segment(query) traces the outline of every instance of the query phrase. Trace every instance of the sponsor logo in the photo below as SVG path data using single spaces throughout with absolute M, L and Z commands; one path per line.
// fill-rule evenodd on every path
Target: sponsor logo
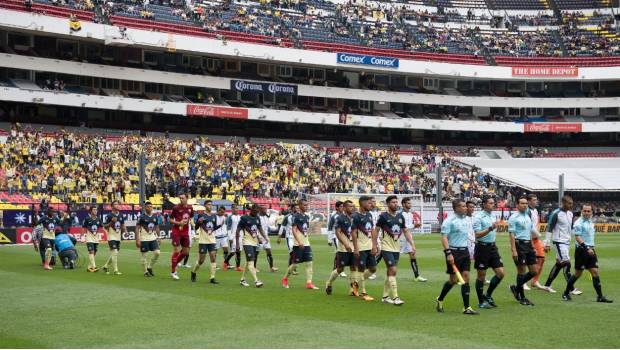
M 11 244 L 13 243 L 4 233 L 0 232 L 0 244 Z
M 525 123 L 524 126 L 524 132 L 527 133 L 577 133 L 582 132 L 582 123 Z
M 337 63 L 351 64 L 362 65 L 366 65 L 391 68 L 399 68 L 399 59 L 395 58 L 362 55 L 342 53 L 337 53 Z
M 248 119 L 248 110 L 243 108 L 224 107 L 208 105 L 191 105 L 191 104 L 187 106 L 186 114 L 191 117 L 215 117 L 235 119 Z
M 253 82 L 241 80 L 231 80 L 231 90 L 243 92 L 272 93 L 270 94 L 274 94 L 297 95 L 297 86 L 284 84 L 273 83 Z
M 512 67 L 512 76 L 541 77 L 577 77 L 579 74 L 579 67 Z

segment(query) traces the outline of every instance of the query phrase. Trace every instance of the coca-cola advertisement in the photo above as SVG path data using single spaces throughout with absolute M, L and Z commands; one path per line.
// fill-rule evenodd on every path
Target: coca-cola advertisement
M 582 132 L 582 123 L 528 123 L 524 125 L 524 132 L 527 133 L 577 133 Z
M 191 105 L 187 105 L 187 116 L 192 117 L 215 117 L 219 118 L 242 119 L 248 119 L 248 110 L 243 108 L 224 107 L 220 106 L 206 105 L 193 105 L 189 104 Z

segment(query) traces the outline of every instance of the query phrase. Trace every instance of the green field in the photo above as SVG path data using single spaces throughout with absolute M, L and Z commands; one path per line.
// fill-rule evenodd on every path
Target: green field
M 378 299 L 372 303 L 346 296 L 347 278 L 336 281 L 334 295 L 326 296 L 322 288 L 332 266 L 333 252 L 323 238 L 312 239 L 315 258 L 315 282 L 322 290 L 303 290 L 304 274 L 291 278 L 291 289 L 280 288 L 281 273 L 260 272 L 259 277 L 266 285 L 261 289 L 239 287 L 239 272 L 218 272 L 219 286 L 208 285 L 208 267 L 203 266 L 197 284 L 189 282 L 189 269 L 180 269 L 181 281 L 173 282 L 169 276 L 170 243 L 164 242 L 162 257 L 155 269 L 156 277 L 149 279 L 142 276 L 138 252 L 132 242 L 125 242 L 120 253 L 119 265 L 124 276 L 85 273 L 85 269 L 44 271 L 38 264 L 38 257 L 30 246 L 0 247 L 0 272 L 3 322 L 0 328 L 0 347 L 59 348 L 245 348 L 311 348 L 318 347 L 341 348 L 417 348 L 421 347 L 462 348 L 619 348 L 620 344 L 616 331 L 620 320 L 620 258 L 617 248 L 620 244 L 620 235 L 600 235 L 598 252 L 604 294 L 617 301 L 613 304 L 595 303 L 595 294 L 588 276 L 584 275 L 577 285 L 585 293 L 569 303 L 561 301 L 560 295 L 533 290 L 526 295 L 536 304 L 535 308 L 520 306 L 513 299 L 508 289 L 515 276 L 514 264 L 506 263 L 507 276 L 494 295 L 500 308 L 482 311 L 480 316 L 463 316 L 459 289 L 453 289 L 446 299 L 446 314 L 436 314 L 433 302 L 446 278 L 438 235 L 417 238 L 418 258 L 422 274 L 430 280 L 426 284 L 414 282 L 407 258 L 401 256 L 399 276 L 399 294 L 406 304 L 400 308 L 378 302 L 382 289 L 385 270 L 381 265 L 378 280 L 368 282 L 369 293 Z M 283 270 L 288 255 L 285 246 L 279 245 L 275 252 L 276 264 Z M 503 256 L 508 257 L 508 240 L 503 234 L 499 239 Z M 102 243 L 97 262 L 100 266 L 107 257 L 107 245 Z M 266 271 L 266 260 L 263 252 L 259 258 L 259 269 Z M 562 290 L 565 282 L 561 274 L 553 286 Z M 83 243 L 79 248 L 80 254 L 86 254 Z M 476 298 L 472 282 L 472 305 Z M 550 267 L 545 267 L 543 283 Z M 191 263 L 196 258 L 193 249 Z

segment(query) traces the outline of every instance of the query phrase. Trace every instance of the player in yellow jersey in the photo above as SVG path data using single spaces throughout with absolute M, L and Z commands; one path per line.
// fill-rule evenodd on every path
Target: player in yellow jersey
M 313 271 L 313 258 L 312 251 L 308 237 L 309 223 L 309 217 L 306 213 L 307 204 L 306 200 L 301 199 L 298 203 L 298 211 L 293 217 L 293 223 L 292 228 L 294 244 L 293 249 L 293 256 L 292 263 L 287 270 L 286 274 L 282 279 L 282 286 L 285 288 L 289 288 L 288 279 L 296 269 L 298 264 L 305 262 L 306 264 L 306 289 L 318 290 L 318 288 L 312 283 Z
M 204 262 L 208 252 L 210 259 L 210 284 L 220 284 L 215 280 L 216 268 L 216 259 L 217 249 L 215 233 L 224 224 L 223 220 L 219 226 L 218 223 L 218 219 L 216 215 L 212 213 L 212 200 L 208 200 L 204 202 L 205 212 L 197 216 L 195 220 L 195 225 L 197 234 L 194 239 L 199 241 L 199 255 L 198 260 L 195 264 L 191 272 L 191 281 L 196 282 L 197 271 Z
M 95 258 L 98 249 L 99 239 L 99 235 L 98 230 L 103 227 L 102 221 L 98 218 L 97 213 L 97 207 L 93 204 L 89 209 L 89 216 L 84 219 L 82 227 L 86 230 L 86 241 L 87 245 L 89 262 L 87 270 L 89 272 L 97 272 L 98 268 L 96 267 Z
M 354 247 L 354 256 L 356 257 L 358 278 L 360 282 L 361 296 L 365 301 L 371 301 L 375 299 L 367 294 L 364 281 L 376 272 L 377 261 L 375 257 L 377 253 L 377 246 L 373 250 L 372 237 L 373 229 L 374 225 L 372 215 L 369 213 L 372 208 L 372 197 L 362 195 L 359 199 L 359 211 L 353 215 L 353 220 L 352 235 Z
M 335 217 L 334 229 L 336 237 L 338 241 L 337 248 L 336 267 L 331 273 L 326 285 L 326 294 L 332 295 L 332 284 L 344 270 L 348 266 L 350 270 L 349 276 L 352 296 L 359 296 L 359 285 L 360 283 L 356 269 L 356 257 L 354 254 L 354 246 L 352 234 L 352 216 L 354 212 L 354 205 L 352 201 L 346 200 L 343 204 L 343 212 Z
M 125 224 L 125 220 L 120 212 L 119 208 L 120 202 L 116 200 L 112 202 L 112 211 L 107 217 L 104 226 L 107 233 L 107 238 L 110 251 L 110 256 L 102 268 L 106 274 L 110 274 L 109 267 L 111 265 L 114 275 L 123 275 L 118 269 L 118 257 L 121 241 L 121 234 L 128 233 Z
M 257 248 L 259 240 L 266 240 L 266 234 L 262 230 L 258 216 L 258 206 L 255 204 L 251 207 L 249 215 L 243 215 L 240 220 L 235 235 L 236 245 L 235 247 L 237 252 L 240 252 L 241 234 L 243 230 L 243 250 L 245 251 L 246 259 L 246 265 L 241 277 L 240 285 L 247 288 L 249 285 L 246 281 L 245 277 L 247 272 L 250 272 L 255 282 L 255 287 L 259 288 L 263 286 L 263 283 L 257 278 L 256 271 L 253 263 L 256 258 Z
M 151 202 L 146 202 L 145 205 L 144 212 L 140 217 L 137 224 L 136 235 L 136 247 L 140 249 L 143 268 L 145 277 L 154 277 L 152 266 L 157 262 L 160 255 L 159 242 L 159 219 L 152 212 L 153 208 Z M 150 250 L 152 253 L 151 261 L 147 261 L 147 254 Z

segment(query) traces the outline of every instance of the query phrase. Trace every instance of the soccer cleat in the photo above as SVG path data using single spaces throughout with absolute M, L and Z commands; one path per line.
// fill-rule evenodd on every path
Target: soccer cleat
M 144 277 L 153 277 L 147 272 L 145 272 L 144 275 Z
M 332 290 L 333 292 L 332 286 L 328 283 L 326 283 L 325 291 L 327 295 L 332 295 Z
M 374 301 L 374 298 L 365 293 L 362 293 L 362 294 L 361 298 L 365 301 Z
M 532 283 L 531 287 L 534 288 L 541 290 L 546 290 L 546 289 L 543 285 L 539 284 L 541 283 L 537 281 L 534 283 Z
M 604 296 L 599 296 L 596 301 L 602 303 L 613 303 L 613 300 L 609 299 L 608 299 Z
M 95 267 L 90 267 L 86 270 L 89 272 L 94 273 L 100 271 Z
M 259 280 L 258 279 L 255 283 L 255 287 L 257 288 L 261 288 L 263 286 L 263 282 L 262 282 Z
M 521 301 L 521 298 L 519 294 L 516 286 L 514 285 L 510 285 L 510 290 L 512 293 L 514 297 L 517 301 Z
M 217 282 L 215 278 L 211 278 L 210 280 L 210 284 L 219 284 L 219 282 Z
M 182 265 L 182 267 L 187 268 L 192 268 L 192 266 L 188 264 L 184 264 L 186 265 Z
M 318 290 L 319 288 L 315 286 L 312 282 L 307 282 L 305 288 L 308 289 L 314 290 Z
M 418 282 L 426 282 L 429 280 L 421 276 L 419 276 L 414 279 L 414 280 Z
M 483 301 L 482 303 L 479 303 L 478 307 L 481 309 L 491 309 L 494 307 L 490 305 L 487 301 Z
M 243 268 L 239 267 L 235 267 L 234 271 L 235 270 L 237 272 L 243 272 L 244 270 Z
M 348 275 L 344 272 L 342 272 L 338 275 L 341 277 L 346 278 L 347 276 Z
M 191 282 L 196 282 L 196 274 L 195 272 L 191 272 Z
M 171 278 L 176 281 L 177 280 L 179 280 L 180 279 L 176 272 L 172 273 L 171 274 Z
M 270 267 L 270 272 L 277 272 L 279 269 L 276 267 L 272 267 L 271 269 Z
M 50 264 L 45 264 L 44 267 L 45 270 L 52 270 L 54 269 L 50 266 L 48 265 Z
M 296 270 L 292 271 L 292 275 L 299 275 L 299 272 L 295 269 Z
M 69 269 L 74 269 L 75 267 L 75 262 L 76 261 L 72 260 L 69 262 Z
M 525 298 L 523 298 L 520 300 L 520 304 L 526 306 L 534 306 L 534 302 L 533 304 L 529 299 Z
M 107 266 L 104 266 L 100 269 L 104 270 L 102 271 L 106 273 L 104 274 L 109 274 L 109 270 Z
M 525 291 L 529 291 L 531 290 L 529 286 L 527 284 L 523 284 L 523 290 Z
M 394 303 L 393 299 L 388 296 L 384 297 L 383 297 L 381 302 L 385 304 L 394 304 Z
M 463 314 L 468 315 L 479 315 L 479 312 L 475 310 L 470 307 L 464 309 Z
M 549 286 L 545 286 L 545 290 L 550 293 L 556 293 L 556 291 L 554 289 Z
M 372 273 L 374 274 L 370 275 L 368 279 L 371 280 L 375 280 L 377 278 L 376 274 Z
M 222 269 L 225 271 L 227 271 L 229 266 L 228 263 L 224 262 L 222 266 Z
M 444 312 L 444 308 L 443 301 L 440 301 L 437 297 L 435 301 L 436 303 L 436 311 L 440 313 L 442 313 Z
M 122 275 L 122 272 L 118 271 L 114 271 L 113 274 L 114 275 Z
M 288 289 L 289 287 L 288 279 L 285 275 L 285 277 L 283 277 L 281 281 L 282 287 Z
M 571 294 L 576 295 L 580 295 L 584 293 L 576 288 L 574 288 L 571 292 Z
M 486 285 L 490 285 L 490 280 L 486 279 L 485 280 L 484 284 Z
M 570 295 L 570 293 L 563 293 L 562 296 L 562 300 L 565 301 L 571 301 L 572 299 Z
M 405 302 L 398 297 L 397 297 L 393 299 L 393 304 L 396 306 L 402 306 Z
M 497 305 L 494 300 L 491 296 L 486 296 L 485 299 L 486 299 L 486 303 L 492 307 L 494 308 L 498 306 Z
M 152 277 L 154 277 L 154 274 L 152 268 L 147 268 L 147 270 L 148 274 Z
M 249 285 L 246 280 L 240 280 L 240 285 L 243 287 L 249 287 Z
M 359 292 L 359 285 L 355 280 L 352 284 L 351 282 L 352 294 L 353 296 L 358 297 L 360 295 Z

